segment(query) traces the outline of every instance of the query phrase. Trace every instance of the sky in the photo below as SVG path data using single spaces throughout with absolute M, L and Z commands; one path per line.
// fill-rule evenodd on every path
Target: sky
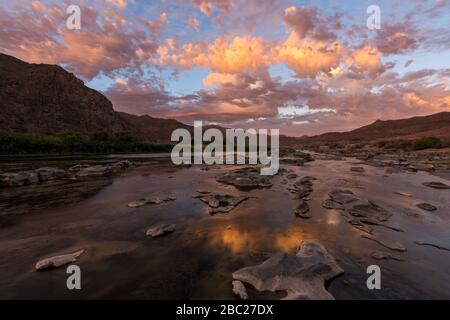
M 281 134 L 296 136 L 311 135 L 334 131 L 346 131 L 380 120 L 398 119 L 450 110 L 450 0 L 343 1 L 339 0 L 299 1 L 281 0 L 96 0 L 24 1 L 0 0 L 0 51 L 31 63 L 58 64 L 84 81 L 87 86 L 99 91 L 111 100 L 115 110 L 141 115 L 176 119 L 188 124 L 200 119 L 206 124 L 218 124 L 226 127 L 280 129 Z M 80 29 L 68 29 L 66 21 L 72 15 L 66 11 L 71 4 L 80 7 Z M 368 27 L 367 20 L 372 21 L 372 11 L 367 12 L 370 5 L 377 5 L 380 10 L 380 28 Z

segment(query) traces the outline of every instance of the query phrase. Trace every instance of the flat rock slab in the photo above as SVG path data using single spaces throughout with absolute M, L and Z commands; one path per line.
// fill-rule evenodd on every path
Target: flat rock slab
M 362 234 L 361 237 L 374 241 L 387 248 L 396 251 L 403 252 L 407 251 L 407 248 L 399 242 L 383 237 L 379 235 L 372 235 Z
M 243 268 L 233 273 L 233 279 L 238 280 L 251 285 L 259 291 L 284 291 L 288 294 L 282 299 L 291 300 L 331 300 L 335 298 L 326 290 L 324 285 L 325 281 L 330 281 L 344 272 L 334 259 L 321 244 L 310 242 L 303 242 L 297 254 L 290 254 L 281 252 L 273 255 L 268 259 L 259 265 Z
M 214 194 L 201 194 L 195 198 L 198 198 L 203 202 L 208 205 L 210 214 L 222 213 L 226 213 L 231 211 L 237 206 L 244 201 L 245 201 L 249 198 L 245 196 L 236 196 L 227 194 L 223 195 L 219 194 Z
M 271 177 L 260 174 L 260 169 L 253 167 L 246 167 L 244 168 L 238 169 L 230 172 L 222 173 L 216 176 L 216 180 L 221 183 L 235 186 L 238 190 L 249 190 L 257 188 L 266 188 L 272 186 Z
M 322 204 L 323 207 L 329 209 L 345 209 L 345 207 L 341 204 L 330 199 L 326 199 Z
M 386 221 L 390 218 L 392 214 L 388 212 L 388 211 L 369 200 L 367 203 L 361 202 L 355 203 L 348 211 L 348 213 L 355 217 L 368 218 L 367 221 L 370 219 L 380 221 L 378 222 Z M 371 223 L 374 224 L 376 223 Z
M 444 183 L 440 182 L 424 182 L 423 185 L 429 187 L 439 189 L 450 189 L 450 186 Z
M 416 205 L 418 207 L 426 211 L 434 211 L 438 209 L 434 206 L 428 203 L 420 203 Z
M 57 268 L 75 261 L 85 252 L 85 249 L 81 249 L 81 250 L 71 253 L 59 255 L 47 258 L 41 260 L 36 263 L 35 268 L 37 271 L 49 269 L 53 268 Z
M 146 234 L 148 236 L 152 236 L 150 237 L 154 238 L 171 233 L 175 231 L 175 225 L 173 224 L 162 224 L 154 226 L 153 226 L 147 229 Z
M 344 204 L 359 200 L 353 192 L 349 190 L 336 189 L 328 193 L 331 200 L 340 204 Z

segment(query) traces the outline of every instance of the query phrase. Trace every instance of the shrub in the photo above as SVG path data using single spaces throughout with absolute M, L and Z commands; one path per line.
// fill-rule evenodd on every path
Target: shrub
M 421 150 L 431 148 L 440 148 L 441 146 L 441 140 L 437 137 L 424 137 L 414 141 L 412 147 L 413 150 Z
M 53 153 L 97 153 L 120 152 L 169 152 L 173 146 L 169 144 L 156 144 L 149 141 L 138 138 L 128 133 L 117 133 L 113 134 L 105 133 L 95 133 L 91 135 L 86 135 L 75 132 L 65 131 L 52 136 L 46 135 L 38 135 L 19 133 L 0 133 L 0 154 Z

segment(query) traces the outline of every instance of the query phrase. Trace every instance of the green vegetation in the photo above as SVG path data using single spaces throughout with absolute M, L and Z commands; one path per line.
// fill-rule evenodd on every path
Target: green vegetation
M 62 153 L 100 153 L 123 152 L 168 152 L 172 149 L 172 145 L 168 144 L 156 144 L 146 140 L 136 137 L 128 132 L 109 133 L 105 132 L 99 132 L 88 135 L 70 131 L 66 131 L 53 135 L 37 135 L 21 133 L 0 133 L 0 154 L 39 154 Z
M 435 137 L 425 137 L 414 140 L 383 140 L 378 142 L 377 145 L 380 148 L 391 151 L 415 151 L 427 149 L 432 148 L 442 148 L 447 146 L 447 142 L 443 138 Z

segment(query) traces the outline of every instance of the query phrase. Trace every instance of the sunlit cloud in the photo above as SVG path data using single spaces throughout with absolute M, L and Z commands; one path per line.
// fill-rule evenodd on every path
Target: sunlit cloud
M 82 30 L 66 29 L 66 9 L 70 1 L 37 0 L 29 2 L 3 2 L 0 6 L 0 51 L 29 62 L 58 64 L 105 94 L 112 102 L 116 110 L 176 119 L 190 123 L 196 119 L 227 126 L 279 128 L 283 134 L 300 135 L 352 129 L 378 119 L 401 118 L 450 110 L 450 31 L 448 27 L 450 5 L 448 1 L 402 2 L 401 10 L 384 5 L 381 30 L 367 30 L 365 10 L 361 5 L 341 5 L 333 7 L 299 4 L 293 1 L 224 0 L 156 1 L 151 4 L 128 0 L 80 1 L 82 16 Z

